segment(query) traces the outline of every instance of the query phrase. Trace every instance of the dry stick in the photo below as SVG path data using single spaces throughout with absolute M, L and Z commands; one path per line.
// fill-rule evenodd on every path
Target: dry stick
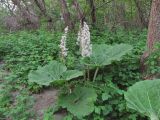
M 94 75 L 93 81 L 95 81 L 96 78 L 99 70 L 99 67 L 97 67 L 95 72 Z

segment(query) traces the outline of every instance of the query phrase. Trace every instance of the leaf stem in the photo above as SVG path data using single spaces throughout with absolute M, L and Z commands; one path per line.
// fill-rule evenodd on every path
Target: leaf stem
M 94 82 L 96 78 L 99 70 L 99 67 L 97 67 L 95 72 L 94 75 L 93 80 Z
M 65 63 L 65 58 L 62 54 L 61 59 L 61 61 L 64 65 Z

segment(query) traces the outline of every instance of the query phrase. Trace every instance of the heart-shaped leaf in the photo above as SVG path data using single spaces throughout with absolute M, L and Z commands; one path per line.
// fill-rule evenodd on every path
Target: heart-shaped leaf
M 156 79 L 158 80 L 147 80 L 139 82 L 138 82 L 129 88 L 127 92 L 125 94 L 125 98 L 127 102 L 127 106 L 130 108 L 135 110 L 149 117 L 150 117 L 151 120 L 159 120 L 160 118 L 160 79 Z
M 67 95 L 61 95 L 59 98 L 59 102 L 58 100 L 59 105 L 63 107 L 63 108 L 67 108 L 68 111 L 71 112 L 71 113 L 79 118 L 83 117 L 84 116 L 88 115 L 94 111 L 94 102 L 96 101 L 97 97 L 97 95 L 94 89 L 92 88 L 80 87 L 76 87 L 72 93 Z
M 111 64 L 111 62 L 116 60 L 117 61 L 121 60 L 121 57 L 131 50 L 132 48 L 132 46 L 131 45 L 123 44 L 112 45 L 100 44 L 96 44 L 92 46 L 94 47 L 93 48 L 92 55 L 90 57 L 85 60 L 85 64 L 92 66 L 94 66 L 98 67 L 107 65 Z
M 50 62 L 47 66 L 46 64 L 44 67 L 37 67 L 39 68 L 35 71 L 31 71 L 28 76 L 29 80 L 29 82 L 34 82 L 41 85 L 45 85 L 47 86 L 51 84 L 49 83 L 55 82 L 61 80 L 70 80 L 72 79 L 83 75 L 83 72 L 76 70 L 67 70 L 67 67 L 61 63 L 60 63 L 56 61 L 54 61 Z

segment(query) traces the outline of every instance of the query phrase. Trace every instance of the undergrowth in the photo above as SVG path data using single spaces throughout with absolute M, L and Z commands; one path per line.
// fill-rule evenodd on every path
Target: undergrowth
M 14 77 L 12 77 L 11 83 L 6 80 L 4 84 L 5 86 L 1 93 L 0 98 L 0 118 L 5 118 L 10 117 L 14 120 L 26 120 L 33 117 L 32 112 L 32 103 L 32 98 L 29 92 L 38 92 L 42 90 L 43 86 L 27 82 L 28 78 L 28 73 L 32 70 L 36 70 L 38 66 L 43 66 L 49 63 L 50 61 L 59 59 L 59 44 L 62 33 L 49 32 L 42 30 L 38 30 L 36 31 L 23 31 L 0 36 L 0 60 L 5 61 L 5 70 L 10 71 Z M 94 120 L 103 120 L 106 118 L 109 120 L 132 120 L 141 119 L 139 120 L 146 119 L 135 112 L 130 110 L 126 108 L 126 104 L 123 95 L 123 91 L 127 89 L 127 87 L 132 85 L 136 82 L 139 81 L 142 76 L 140 73 L 140 58 L 145 48 L 147 30 L 141 31 L 137 30 L 127 31 L 121 29 L 114 32 L 111 32 L 107 30 L 103 31 L 99 31 L 93 30 L 91 34 L 91 39 L 92 43 L 97 44 L 102 43 L 109 44 L 126 43 L 132 45 L 133 47 L 132 51 L 128 54 L 124 56 L 120 62 L 114 62 L 110 65 L 104 67 L 100 70 L 95 83 L 86 82 L 84 86 L 94 88 L 98 94 L 96 103 L 94 107 L 94 111 L 92 114 L 80 119 L 87 120 L 91 119 Z M 67 68 L 76 68 L 81 66 L 77 64 L 79 53 L 77 52 L 77 48 L 75 44 L 76 40 L 76 34 L 70 34 L 67 42 L 67 46 L 69 49 L 69 54 L 66 61 Z M 53 112 L 54 111 L 50 110 L 43 115 L 46 116 L 45 120 L 51 120 L 48 118 L 52 118 Z M 16 103 L 15 102 L 13 106 L 13 91 L 20 91 L 24 89 L 15 99 Z M 77 119 L 76 117 L 69 113 L 64 119 L 68 120 Z M 74 82 L 69 83 L 68 87 L 69 86 L 73 87 L 78 84 L 81 85 L 81 81 L 76 81 L 76 83 Z M 150 72 L 156 72 L 158 68 L 153 67 Z M 156 64 L 152 62 L 148 61 L 152 66 Z M 157 56 L 153 54 L 152 60 Z M 22 110 L 27 112 L 21 113 Z M 65 90 L 62 94 L 66 92 L 66 88 Z

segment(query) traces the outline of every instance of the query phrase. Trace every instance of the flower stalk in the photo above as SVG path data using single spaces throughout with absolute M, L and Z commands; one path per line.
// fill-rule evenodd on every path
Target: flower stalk
M 64 33 L 61 38 L 60 45 L 59 45 L 61 52 L 60 50 L 60 55 L 63 62 L 65 63 L 65 59 L 67 56 L 68 49 L 66 47 L 66 42 L 68 30 L 68 26 L 64 29 Z
M 92 53 L 92 44 L 90 42 L 90 34 L 89 27 L 85 21 L 82 26 L 82 24 L 80 24 L 80 29 L 78 33 L 77 44 L 78 45 L 80 46 L 81 56 L 84 57 L 90 57 L 90 56 Z
M 90 57 L 90 56 L 92 53 L 92 44 L 90 42 L 90 34 L 89 27 L 86 22 L 84 22 L 80 24 L 79 33 L 78 31 L 77 45 L 81 46 L 80 47 L 81 56 L 84 58 L 86 57 Z M 86 66 L 85 73 L 84 71 L 84 75 L 85 77 L 87 72 L 87 78 L 89 81 L 90 77 L 90 73 L 89 66 Z

